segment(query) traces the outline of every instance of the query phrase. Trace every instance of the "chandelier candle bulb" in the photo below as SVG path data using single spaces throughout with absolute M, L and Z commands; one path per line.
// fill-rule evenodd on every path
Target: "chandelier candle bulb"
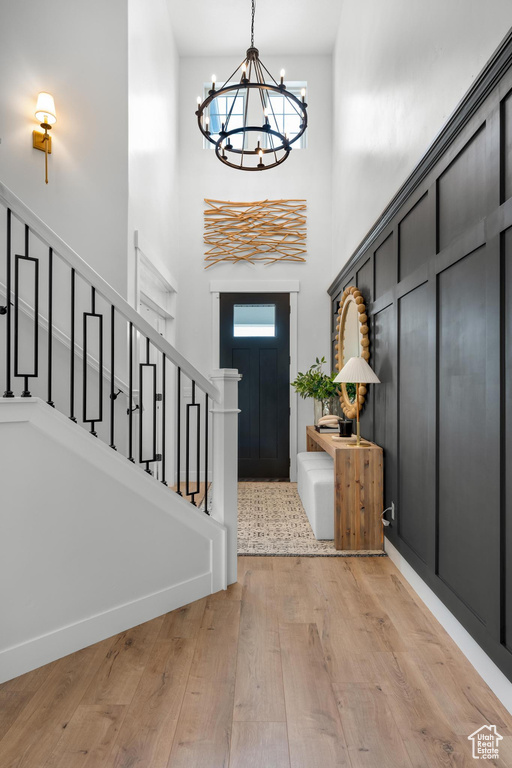
M 302 88 L 301 91 L 302 102 L 303 104 L 305 103 L 306 89 L 304 88 Z
M 280 76 L 280 85 L 283 86 L 284 84 L 285 69 L 281 69 Z

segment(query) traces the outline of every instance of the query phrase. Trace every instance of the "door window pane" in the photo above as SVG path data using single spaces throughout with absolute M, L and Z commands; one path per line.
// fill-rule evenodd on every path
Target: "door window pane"
M 245 304 L 243 305 L 234 305 L 233 326 L 233 335 L 236 337 L 275 337 L 275 304 Z

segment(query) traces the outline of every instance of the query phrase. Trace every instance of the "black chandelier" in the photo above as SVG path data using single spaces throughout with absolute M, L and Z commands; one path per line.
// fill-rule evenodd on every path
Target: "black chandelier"
M 260 60 L 258 49 L 254 47 L 255 0 L 252 0 L 251 44 L 243 61 L 221 87 L 216 89 L 216 78 L 212 76 L 212 86 L 206 99 L 198 98 L 197 118 L 200 131 L 207 140 L 214 145 L 217 158 L 226 165 L 239 170 L 260 171 L 275 167 L 287 159 L 294 143 L 304 134 L 307 126 L 307 105 L 305 101 L 305 88 L 301 92 L 301 100 L 289 91 L 284 83 L 284 71 L 282 70 L 279 84 L 273 77 Z M 284 112 L 292 113 L 298 125 L 298 129 L 291 138 L 284 130 Z M 275 108 L 276 104 L 275 95 L 287 100 L 290 109 L 280 109 L 277 115 Z

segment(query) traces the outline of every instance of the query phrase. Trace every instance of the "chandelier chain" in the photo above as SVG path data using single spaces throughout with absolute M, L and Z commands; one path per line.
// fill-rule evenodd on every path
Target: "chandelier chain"
M 252 0 L 252 9 L 251 30 L 251 47 L 254 47 L 254 30 L 255 10 L 255 0 Z

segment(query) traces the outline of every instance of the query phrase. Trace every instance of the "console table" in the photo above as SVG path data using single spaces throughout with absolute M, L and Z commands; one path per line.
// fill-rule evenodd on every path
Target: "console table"
M 383 546 L 383 526 L 382 522 L 383 502 L 383 449 L 376 444 L 366 441 L 359 447 L 347 440 L 335 440 L 332 434 L 318 433 L 313 426 L 307 426 L 307 451 L 326 451 L 334 460 L 334 512 L 335 548 L 341 550 L 381 550 Z

